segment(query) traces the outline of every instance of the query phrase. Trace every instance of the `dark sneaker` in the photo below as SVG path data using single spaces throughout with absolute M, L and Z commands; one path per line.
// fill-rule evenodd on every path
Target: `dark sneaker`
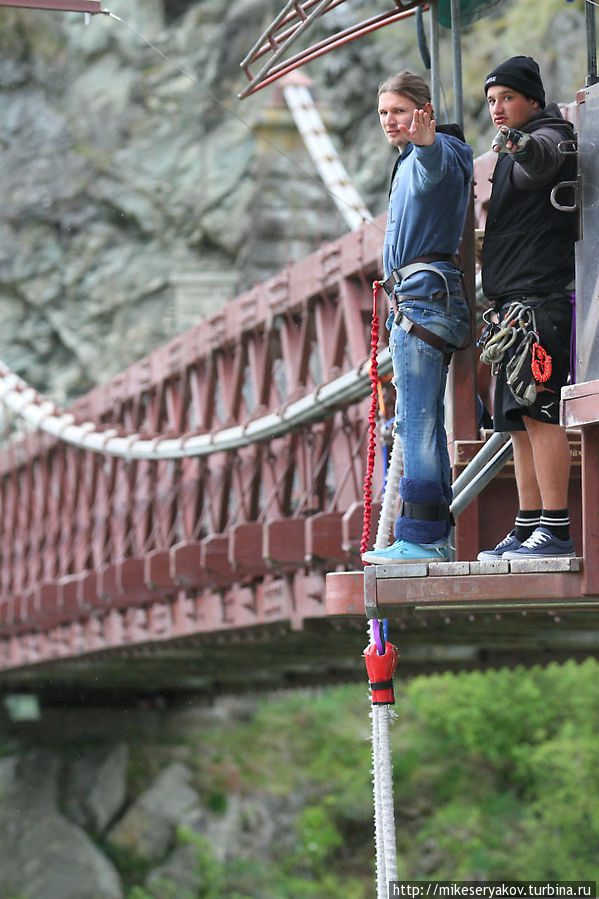
M 557 557 L 575 557 L 574 542 L 571 537 L 567 540 L 562 540 L 553 535 L 549 529 L 544 526 L 539 526 L 528 539 L 523 542 L 519 548 L 504 553 L 503 558 L 508 560 L 552 558 Z
M 480 552 L 477 557 L 477 560 L 482 561 L 490 561 L 505 558 L 504 553 L 512 551 L 518 550 L 521 545 L 521 541 L 516 538 L 515 533 L 515 529 L 513 529 L 494 549 Z
M 390 546 L 384 549 L 371 551 L 363 553 L 361 557 L 363 562 L 371 564 L 393 564 L 424 561 L 449 561 L 449 544 L 445 541 L 440 541 L 435 544 L 417 544 L 402 540 L 398 540 Z

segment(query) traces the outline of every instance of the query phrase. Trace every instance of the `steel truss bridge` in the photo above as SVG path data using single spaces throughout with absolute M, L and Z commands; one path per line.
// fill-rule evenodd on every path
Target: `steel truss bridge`
M 31 413 L 54 434 L 31 429 L 3 449 L 0 456 L 0 689 L 12 692 L 35 691 L 50 702 L 82 696 L 110 702 L 123 692 L 147 695 L 295 685 L 364 675 L 360 655 L 367 638 L 363 599 L 356 602 L 355 583 L 349 592 L 325 591 L 327 573 L 362 578 L 359 558 L 370 387 L 368 364 L 373 281 L 378 275 L 384 218 L 364 225 L 236 298 L 215 314 L 81 398 L 63 415 L 16 378 L 4 374 L 4 400 Z M 595 651 L 586 619 L 586 643 L 580 643 L 581 620 L 553 609 L 536 610 L 497 611 L 484 605 L 478 610 L 408 609 L 399 621 L 402 667 L 411 672 L 544 660 Z M 460 516 L 456 530 L 457 558 L 470 559 L 511 520 L 515 495 L 509 465 Z M 486 442 L 475 421 L 474 349 L 453 359 L 450 442 L 456 475 Z M 379 451 L 375 469 L 375 513 L 380 499 L 383 465 Z M 382 375 L 390 368 L 382 336 L 379 355 Z M 576 501 L 580 466 L 575 464 L 573 507 L 580 516 Z M 572 433 L 572 455 L 579 457 L 580 434 Z M 580 542 L 580 518 L 575 516 L 575 533 Z
M 598 654 L 599 642 L 599 372 L 596 362 L 597 204 L 584 187 L 599 183 L 596 154 L 580 153 L 584 236 L 577 259 L 577 301 L 582 316 L 589 309 L 577 365 L 584 377 L 563 393 L 563 416 L 569 430 L 573 467 L 570 503 L 574 536 L 582 557 L 559 565 L 487 568 L 469 561 L 511 527 L 516 500 L 511 465 L 496 466 L 498 474 L 458 516 L 454 563 L 363 571 L 360 559 L 370 386 L 369 369 L 372 282 L 379 276 L 384 217 L 365 224 L 232 300 L 219 311 L 61 411 L 9 372 L 0 370 L 0 399 L 30 425 L 0 451 L 0 692 L 36 692 L 44 702 L 118 702 L 121 698 L 295 686 L 363 676 L 367 618 L 389 617 L 400 652 L 400 674 L 540 662 Z M 447 406 L 450 454 L 456 479 L 488 444 L 489 434 L 478 430 L 476 407 L 476 350 L 473 346 L 453 357 Z M 473 209 L 463 241 L 463 262 L 473 291 Z M 382 493 L 383 453 L 379 447 L 375 468 L 375 520 Z M 582 137 L 591 147 L 596 139 L 596 115 L 583 118 Z M 596 110 L 596 83 L 579 95 L 580 109 Z M 381 376 L 391 371 L 383 335 L 378 344 Z M 382 381 L 381 402 L 391 411 L 393 390 Z M 477 188 L 477 214 L 482 214 L 483 174 Z
M 362 525 L 362 489 L 370 386 L 367 362 L 370 348 L 371 284 L 379 269 L 381 220 L 326 246 L 229 303 L 222 310 L 74 403 L 62 417 L 13 377 L 4 394 L 57 423 L 55 436 L 33 429 L 1 451 L 0 460 L 0 677 L 5 685 L 52 690 L 57 682 L 93 685 L 112 680 L 111 665 L 118 665 L 118 684 L 152 691 L 225 680 L 272 679 L 277 652 L 293 681 L 293 646 L 298 644 L 298 676 L 310 669 L 310 646 L 331 655 L 331 672 L 339 665 L 338 637 L 325 615 L 324 580 L 327 570 L 356 566 Z M 251 641 L 251 659 L 263 657 L 268 642 L 268 668 L 226 672 L 213 663 L 214 652 L 228 655 L 242 639 Z M 67 441 L 73 431 L 84 434 L 95 429 L 96 449 L 126 448 L 120 455 L 88 450 Z

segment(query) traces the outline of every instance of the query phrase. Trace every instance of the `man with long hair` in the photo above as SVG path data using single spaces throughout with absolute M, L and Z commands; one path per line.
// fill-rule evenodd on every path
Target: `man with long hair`
M 394 532 L 395 542 L 388 548 L 362 554 L 364 563 L 393 564 L 418 560 L 447 560 L 449 556 L 451 477 L 444 418 L 444 396 L 450 353 L 461 346 L 470 328 L 470 314 L 457 261 L 457 254 L 464 226 L 473 172 L 473 155 L 458 126 L 436 126 L 429 87 L 421 77 L 406 70 L 384 81 L 378 89 L 378 114 L 386 139 L 398 152 L 392 176 L 386 234 L 383 251 L 384 285 L 390 300 L 390 313 L 387 322 L 396 389 L 395 432 L 400 437 L 403 453 L 403 474 L 399 486 L 401 502 Z

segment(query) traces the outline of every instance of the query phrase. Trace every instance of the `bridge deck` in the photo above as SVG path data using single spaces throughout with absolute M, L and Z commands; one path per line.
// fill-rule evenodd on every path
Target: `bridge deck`
M 332 573 L 327 576 L 326 606 L 328 614 L 355 614 L 361 610 L 370 618 L 389 618 L 408 609 L 446 611 L 458 609 L 473 610 L 483 607 L 505 610 L 535 606 L 548 607 L 556 603 L 560 606 L 599 603 L 599 596 L 587 592 L 582 558 L 471 562 L 417 562 L 392 565 L 368 565 L 364 572 L 346 572 Z
M 329 616 L 353 616 L 360 610 L 370 618 L 389 619 L 389 638 L 399 649 L 398 675 L 423 670 L 436 671 L 539 664 L 599 656 L 599 594 L 588 591 L 582 558 L 544 561 L 424 563 L 366 567 L 365 571 L 331 573 L 327 576 L 326 609 Z
M 188 619 L 186 627 L 166 628 L 161 635 L 148 625 L 144 634 L 135 632 L 144 622 L 132 623 L 113 610 L 111 620 L 120 617 L 121 627 L 107 628 L 101 646 L 69 647 L 68 640 L 84 640 L 82 629 L 64 628 L 65 645 L 56 648 L 53 660 L 36 645 L 39 638 L 31 637 L 30 656 L 0 672 L 0 692 L 37 692 L 44 705 L 78 702 L 116 704 L 124 696 L 137 695 L 141 701 L 179 701 L 187 695 L 212 696 L 220 692 L 282 689 L 366 679 L 362 653 L 368 641 L 365 616 L 389 618 L 389 639 L 399 647 L 398 679 L 417 674 L 539 664 L 599 656 L 599 594 L 586 592 L 584 564 L 578 558 L 550 563 L 439 563 L 393 566 L 369 566 L 365 571 L 340 571 L 327 574 L 325 602 L 316 602 L 303 618 L 289 604 L 282 603 L 270 622 L 248 615 L 245 626 L 232 626 L 223 620 L 219 629 L 206 630 L 203 621 Z

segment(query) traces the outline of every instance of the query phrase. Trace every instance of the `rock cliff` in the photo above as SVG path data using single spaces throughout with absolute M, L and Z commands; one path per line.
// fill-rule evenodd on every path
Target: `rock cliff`
M 231 296 L 347 230 L 313 168 L 277 87 L 240 102 L 235 95 L 246 84 L 238 63 L 278 7 L 277 2 L 198 2 L 171 19 L 174 3 L 117 1 L 111 8 L 123 20 L 97 15 L 85 26 L 82 15 L 1 9 L 0 16 L 0 105 L 3 120 L 2 143 L 0 241 L 0 359 L 61 402 L 88 389 L 219 307 Z
M 240 102 L 236 94 L 247 84 L 238 63 L 283 5 L 279 0 L 106 0 L 112 16 L 95 16 L 87 26 L 81 14 L 0 8 L 0 93 L 2 165 L 0 169 L 0 359 L 60 403 L 86 391 L 222 305 L 227 299 L 348 229 L 318 178 L 276 84 Z M 391 71 L 407 67 L 423 73 L 414 18 L 381 29 L 309 64 L 303 71 L 312 79 L 335 145 L 351 177 L 374 215 L 384 210 L 391 153 L 380 136 L 374 101 L 377 83 Z M 521 52 L 510 43 L 528 30 L 527 51 L 540 55 L 549 94 L 567 101 L 584 81 L 584 12 L 554 0 L 535 10 L 522 0 L 507 2 L 464 34 L 464 80 L 466 132 L 478 152 L 488 147 L 489 123 L 480 86 L 490 60 Z M 381 11 L 372 4 L 348 0 L 318 21 L 309 35 L 310 42 Z M 443 117 L 452 115 L 450 40 L 442 28 Z
M 0 720 L 0 790 L 0 896 L 4 899 L 119 899 L 129 895 L 126 879 L 143 882 L 148 891 L 142 899 L 179 899 L 214 894 L 218 868 L 234 862 L 256 860 L 266 865 L 280 854 L 291 851 L 297 838 L 296 821 L 310 797 L 294 791 L 278 796 L 278 789 L 248 791 L 232 773 L 224 781 L 212 763 L 212 782 L 206 782 L 197 754 L 211 754 L 210 743 L 202 750 L 202 733 L 233 723 L 255 713 L 254 700 L 244 699 L 174 710 L 132 708 L 126 711 L 95 710 L 88 712 L 85 734 L 75 710 L 46 710 L 39 724 L 10 726 L 14 738 L 7 744 L 7 724 Z M 208 893 L 202 892 L 202 877 L 211 877 Z

